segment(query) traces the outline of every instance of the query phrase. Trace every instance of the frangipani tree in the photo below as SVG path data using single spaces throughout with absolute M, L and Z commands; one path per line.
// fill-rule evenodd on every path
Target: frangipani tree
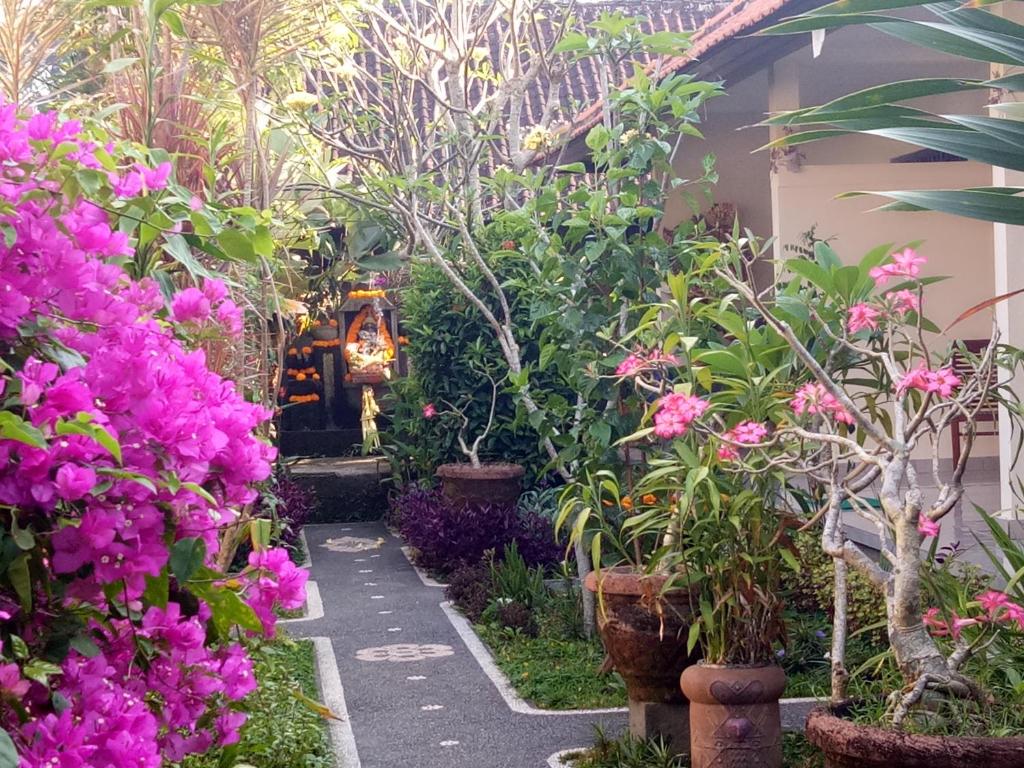
M 815 259 L 786 262 L 796 277 L 776 287 L 773 297 L 758 292 L 741 276 L 756 248 L 744 240 L 731 249 L 729 256 L 710 255 L 709 268 L 735 292 L 735 300 L 706 310 L 734 340 L 718 348 L 692 352 L 692 365 L 706 368 L 720 400 L 723 391 L 737 407 L 692 418 L 689 425 L 716 441 L 723 468 L 743 475 L 773 474 L 804 479 L 824 489 L 823 501 L 810 518 L 801 518 L 805 527 L 821 523 L 821 548 L 835 560 L 835 626 L 832 644 L 833 699 L 845 697 L 846 575 L 849 568 L 864 574 L 885 601 L 889 642 L 907 687 L 891 699 L 891 719 L 898 726 L 917 703 L 934 695 L 984 700 L 986 694 L 960 669 L 981 646 L 960 631 L 967 625 L 994 625 L 1012 619 L 1007 613 L 985 613 L 983 599 L 971 603 L 977 618 L 952 616 L 946 623 L 925 611 L 923 583 L 928 541 L 964 497 L 964 474 L 973 443 L 978 410 L 997 401 L 1019 414 L 1006 382 L 993 375 L 997 365 L 1015 366 L 1016 354 L 998 343 L 998 332 L 980 355 L 944 345 L 925 316 L 926 258 L 909 248 L 894 252 L 888 246 L 873 250 L 857 265 L 843 266 L 828 245 L 818 243 Z M 880 538 L 880 560 L 876 560 L 847 534 L 844 508 L 868 521 Z M 940 444 L 958 427 L 965 433 L 965 447 L 955 466 L 940 461 Z M 920 474 L 930 470 L 936 491 L 927 493 Z M 951 636 L 955 643 L 947 654 L 934 636 Z M 924 451 L 929 457 L 923 469 L 918 458 Z M 965 363 L 954 370 L 954 355 Z M 767 354 L 750 356 L 762 346 Z

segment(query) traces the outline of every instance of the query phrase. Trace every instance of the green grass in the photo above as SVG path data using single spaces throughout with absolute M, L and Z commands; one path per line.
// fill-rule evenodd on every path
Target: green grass
M 559 639 L 546 636 L 531 637 L 492 626 L 476 625 L 476 631 L 489 647 L 499 667 L 509 679 L 518 694 L 539 708 L 560 710 L 616 707 L 625 706 L 627 702 L 624 684 L 618 674 L 597 675 L 604 658 L 604 651 L 598 642 L 581 639 Z
M 240 744 L 222 750 L 216 749 L 205 755 L 188 757 L 182 764 L 182 768 L 219 768 L 223 765 L 249 764 L 258 768 L 330 768 L 334 760 L 325 721 L 294 695 L 296 688 L 311 699 L 318 700 L 313 644 L 307 640 L 292 641 L 283 636 L 254 651 L 259 688 L 250 695 L 246 702 L 250 709 L 249 719 L 243 728 Z
M 610 740 L 598 729 L 594 747 L 568 756 L 566 761 L 574 768 L 689 768 L 689 763 L 686 759 L 673 756 L 659 740 L 642 741 L 627 735 L 618 740 Z M 800 734 L 783 734 L 783 767 L 788 768 L 824 768 L 824 757 Z

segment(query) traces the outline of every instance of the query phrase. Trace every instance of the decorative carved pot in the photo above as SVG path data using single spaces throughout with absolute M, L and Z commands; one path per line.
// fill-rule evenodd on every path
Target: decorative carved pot
M 714 665 L 701 663 L 687 668 L 681 675 L 681 689 L 690 701 L 691 768 L 782 768 L 782 735 L 779 699 L 785 688 L 786 678 L 781 668 L 775 665 L 753 666 Z
M 526 470 L 523 466 L 509 463 L 484 463 L 479 467 L 474 467 L 470 464 L 457 463 L 441 465 L 436 470 L 435 475 L 441 480 L 443 493 L 454 502 L 474 504 L 512 505 L 517 502 L 522 492 L 522 480 Z
M 808 716 L 805 733 L 808 740 L 825 754 L 826 768 L 987 768 L 1024 768 L 1024 737 L 989 738 L 985 737 L 952 737 L 921 735 L 853 723 L 824 709 L 816 709 Z
M 674 591 L 659 599 L 659 594 L 668 577 L 660 575 L 644 575 L 627 566 L 591 572 L 584 580 L 585 587 L 596 594 L 600 588 L 598 627 L 606 651 L 615 669 L 624 679 L 631 701 L 665 704 L 686 704 L 678 685 L 679 676 L 686 667 L 696 662 L 699 656 L 690 656 L 686 649 L 691 617 L 688 595 L 682 591 Z

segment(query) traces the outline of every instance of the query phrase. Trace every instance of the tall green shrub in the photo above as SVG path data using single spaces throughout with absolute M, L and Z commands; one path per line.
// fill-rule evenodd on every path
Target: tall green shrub
M 423 417 L 422 407 L 432 403 L 441 412 L 448 410 L 447 402 L 462 410 L 470 422 L 464 433 L 468 443 L 487 426 L 493 390 L 485 372 L 500 382 L 493 427 L 481 447 L 482 460 L 523 463 L 527 468 L 527 485 L 533 484 L 543 473 L 547 458 L 538 445 L 538 438 L 501 376 L 506 367 L 496 338 L 476 308 L 454 289 L 439 268 L 429 263 L 418 263 L 413 267 L 411 285 L 403 294 L 402 314 L 410 363 L 410 375 L 393 386 L 394 427 L 389 437 L 411 463 L 414 475 L 429 476 L 438 464 L 467 461 L 458 445 L 459 418 L 451 416 Z M 525 277 L 530 267 L 518 250 L 517 230 L 498 220 L 477 233 L 479 245 L 499 279 L 506 287 Z M 536 367 L 540 349 L 529 333 L 530 321 L 525 295 L 522 300 L 513 286 L 505 289 L 514 315 L 525 366 Z M 480 271 L 467 268 L 469 282 L 484 297 L 488 296 Z M 544 375 L 538 373 L 535 380 L 543 387 L 555 382 L 544 383 Z

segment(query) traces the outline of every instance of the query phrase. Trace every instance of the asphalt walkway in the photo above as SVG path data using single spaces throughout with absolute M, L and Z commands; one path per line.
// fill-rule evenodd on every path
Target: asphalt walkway
M 379 523 L 308 525 L 305 530 L 312 563 L 310 576 L 319 586 L 325 616 L 288 625 L 292 636 L 328 636 L 332 642 L 361 768 L 544 768 L 552 753 L 593 743 L 595 723 L 616 736 L 625 728 L 625 712 L 562 714 L 539 713 L 501 690 L 469 647 L 478 646 L 459 617 L 451 618 L 443 608 L 444 590 L 426 583 L 403 555 L 400 542 Z

